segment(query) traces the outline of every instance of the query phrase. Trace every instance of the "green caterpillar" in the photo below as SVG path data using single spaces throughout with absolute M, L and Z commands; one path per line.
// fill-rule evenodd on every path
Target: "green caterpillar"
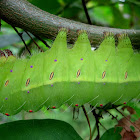
M 80 106 L 86 103 L 93 105 L 102 106 L 109 102 L 113 104 L 127 103 L 130 99 L 135 98 L 140 94 L 140 55 L 138 52 L 134 52 L 132 48 L 131 42 L 128 36 L 124 34 L 118 35 L 118 44 L 115 49 L 115 40 L 113 34 L 107 32 L 104 40 L 96 51 L 92 51 L 91 48 L 87 33 L 84 31 L 79 31 L 78 38 L 74 45 L 72 49 L 67 49 L 67 33 L 66 29 L 61 29 L 58 34 L 55 40 L 51 49 L 45 52 L 34 55 L 29 59 L 18 59 L 12 55 L 5 57 L 5 55 L 1 53 L 0 62 L 0 112 L 1 112 L 7 115 L 12 115 L 17 113 L 21 111 L 22 109 L 30 112 L 34 112 L 40 110 L 44 106 L 51 108 L 58 108 L 63 104 L 67 103 L 72 106 Z

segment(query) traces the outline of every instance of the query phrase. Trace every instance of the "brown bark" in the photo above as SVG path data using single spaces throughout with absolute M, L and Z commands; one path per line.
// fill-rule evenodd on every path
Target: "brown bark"
M 77 30 L 85 30 L 88 32 L 90 41 L 92 45 L 97 46 L 98 46 L 103 39 L 103 32 L 113 32 L 114 34 L 127 33 L 129 36 L 132 42 L 133 46 L 140 46 L 140 30 L 126 29 L 120 29 L 104 27 L 89 25 L 82 23 L 59 17 L 46 12 L 38 8 L 27 1 L 25 0 L 0 0 L 0 12 L 1 18 L 7 22 L 8 23 L 16 27 L 19 27 L 34 34 L 35 35 L 48 38 L 53 39 L 55 38 L 57 34 L 59 29 L 62 27 L 66 28 L 69 30 L 68 37 L 68 41 L 72 43 L 74 42 L 77 37 Z

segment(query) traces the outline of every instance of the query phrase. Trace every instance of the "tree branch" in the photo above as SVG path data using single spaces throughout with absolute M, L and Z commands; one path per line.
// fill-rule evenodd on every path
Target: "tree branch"
M 87 17 L 88 24 L 92 25 L 92 23 L 90 17 L 88 13 L 88 10 L 87 9 L 85 0 L 82 0 L 82 4 L 85 12 L 86 17 Z
M 92 139 L 91 130 L 90 121 L 85 108 L 83 104 L 82 107 L 83 111 L 88 123 L 90 131 L 90 138 L 89 139 L 91 140 Z
M 22 36 L 23 33 L 19 33 L 17 29 L 13 26 L 12 25 L 13 28 L 19 36 L 23 42 L 25 46 L 25 47 L 31 56 L 31 53 L 29 49 L 28 48 L 28 47 L 25 42 Z
M 131 40 L 133 45 L 138 46 L 140 46 L 140 30 L 119 29 L 113 28 L 101 27 L 97 26 L 89 25 L 82 23 L 63 18 L 53 15 L 42 10 L 33 5 L 27 1 L 25 0 L 0 0 L 0 10 L 1 18 L 8 23 L 14 26 L 19 27 L 25 30 L 30 32 L 35 35 L 53 39 L 55 38 L 57 34 L 59 29 L 62 27 L 66 28 L 69 30 L 68 37 L 68 42 L 73 43 L 77 37 L 77 33 L 76 35 L 77 30 L 86 30 L 89 34 L 89 38 L 92 45 L 96 46 L 100 44 L 100 43 L 103 39 L 103 32 L 113 32 L 114 34 L 127 33 L 129 36 Z

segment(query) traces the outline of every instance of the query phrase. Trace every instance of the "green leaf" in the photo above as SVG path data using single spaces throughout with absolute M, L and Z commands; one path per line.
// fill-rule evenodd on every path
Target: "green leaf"
M 120 132 L 122 131 L 122 127 L 115 127 L 117 128 L 112 128 L 108 130 L 104 133 L 100 139 L 101 140 L 121 140 L 122 136 L 121 138 Z
M 112 2 L 110 1 L 112 0 L 105 0 L 107 1 L 101 0 L 94 0 L 94 2 L 98 2 L 99 6 L 100 5 L 102 4 L 103 5 L 107 5 Z
M 8 123 L 7 123 L 0 125 L 0 139 L 3 140 L 82 140 L 81 138 L 74 129 L 71 125 L 63 121 L 51 119 L 43 119 L 39 120 L 36 119 L 32 120 L 24 120 L 16 121 Z
M 61 6 L 59 2 L 57 1 L 59 0 L 28 0 L 29 2 L 43 10 L 53 14 L 57 13 Z
M 113 19 L 112 8 L 109 6 L 99 6 L 101 7 L 97 7 L 93 8 L 93 12 L 90 14 L 93 18 L 93 20 L 97 23 L 99 23 L 105 25 L 111 25 L 113 21 Z
M 127 18 L 124 18 L 124 14 L 123 11 L 122 13 L 120 9 L 115 7 L 115 6 L 110 7 L 112 8 L 112 10 L 114 17 L 113 26 L 117 28 L 128 29 L 130 24 L 130 17 L 129 16 L 131 15 L 127 14 L 126 15 Z
M 134 133 L 135 129 L 134 126 L 130 126 L 130 128 Z
M 128 106 L 132 107 L 136 112 L 137 115 L 140 116 L 140 103 L 136 100 L 132 101 L 134 102 L 128 102 L 127 105 Z M 134 117 L 134 114 L 133 115 Z M 132 115 L 131 114 L 131 116 L 132 116 Z

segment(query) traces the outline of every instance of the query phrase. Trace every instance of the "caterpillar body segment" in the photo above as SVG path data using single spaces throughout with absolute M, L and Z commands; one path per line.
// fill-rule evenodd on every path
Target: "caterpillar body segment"
M 92 51 L 91 48 L 87 33 L 84 31 L 80 31 L 77 40 L 74 45 L 72 49 L 67 49 L 67 33 L 66 29 L 61 29 L 58 34 L 55 40 L 51 49 L 46 51 L 46 52 L 33 55 L 30 59 L 17 59 L 12 55 L 5 57 L 1 51 L 0 64 L 0 112 L 5 113 L 12 115 L 24 110 L 33 112 L 37 111 L 45 105 L 48 108 L 57 108 L 66 103 L 72 106 L 80 106 L 87 103 L 100 106 L 100 104 L 104 105 L 109 102 L 116 104 L 121 104 L 124 102 L 128 102 L 130 99 L 135 98 L 140 94 L 140 67 L 139 63 L 140 59 L 140 54 L 133 51 L 132 47 L 131 42 L 128 36 L 124 34 L 118 36 L 118 47 L 115 46 L 115 41 L 114 36 L 110 33 L 106 33 L 104 40 L 96 51 Z

